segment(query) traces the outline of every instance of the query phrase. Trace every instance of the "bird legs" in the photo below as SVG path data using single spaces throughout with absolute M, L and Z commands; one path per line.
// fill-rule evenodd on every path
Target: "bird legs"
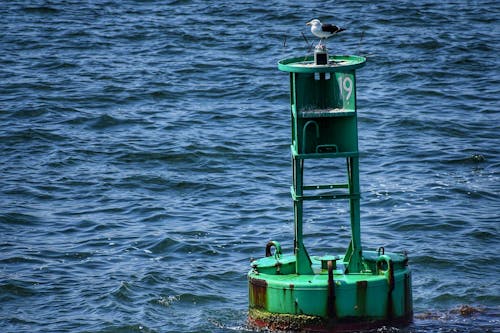
M 323 43 L 324 39 L 325 40 L 324 38 L 320 38 L 319 42 L 318 43 L 315 48 L 315 50 L 326 50 L 326 44 Z

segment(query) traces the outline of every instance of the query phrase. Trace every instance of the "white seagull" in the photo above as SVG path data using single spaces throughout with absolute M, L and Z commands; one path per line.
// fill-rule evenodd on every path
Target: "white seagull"
M 325 39 L 330 37 L 342 31 L 346 30 L 346 29 L 338 27 L 334 25 L 330 24 L 322 24 L 319 19 L 314 19 L 310 21 L 305 24 L 311 26 L 311 30 L 312 34 L 320 38 L 320 43 L 319 41 L 318 45 L 322 45 L 322 41 Z

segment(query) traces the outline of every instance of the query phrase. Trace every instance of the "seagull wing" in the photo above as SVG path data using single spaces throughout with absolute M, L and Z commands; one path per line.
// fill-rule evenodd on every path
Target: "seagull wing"
M 323 24 L 322 27 L 322 31 L 332 33 L 330 34 L 338 33 L 342 31 L 346 30 L 346 29 L 338 27 L 334 25 L 330 24 Z

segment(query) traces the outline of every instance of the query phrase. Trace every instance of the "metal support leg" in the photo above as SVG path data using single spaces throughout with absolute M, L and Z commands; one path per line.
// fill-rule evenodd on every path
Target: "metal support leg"
M 294 199 L 294 215 L 295 237 L 294 244 L 295 248 L 294 250 L 296 258 L 296 270 L 297 274 L 313 274 L 311 266 L 311 261 L 303 242 L 303 201 L 299 198 Z M 295 192 L 298 197 L 301 197 L 303 193 L 303 167 L 304 161 L 301 159 L 293 158 L 293 184 Z
M 345 256 L 344 262 L 347 262 L 347 271 L 350 273 L 355 273 L 359 272 L 363 269 L 362 264 L 362 251 L 360 233 L 360 200 L 359 196 L 355 195 L 360 193 L 359 178 L 359 157 L 347 157 L 347 166 L 349 185 L 349 194 L 351 195 L 350 202 L 350 206 L 351 232 L 352 236 L 350 244 Z

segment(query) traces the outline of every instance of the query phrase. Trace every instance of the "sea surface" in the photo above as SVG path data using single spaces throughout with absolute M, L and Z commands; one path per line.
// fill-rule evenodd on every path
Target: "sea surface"
M 217 1 L 213 0 L 137 1 L 34 0 L 30 1 L 1 1 L 0 15 L 0 332 L 247 332 L 247 274 L 251 258 L 262 258 L 267 240 L 279 240 L 287 254 L 293 251 L 293 211 L 289 188 L 291 183 L 288 75 L 276 69 L 280 59 L 311 54 L 309 45 L 317 42 L 304 23 L 315 17 L 348 29 L 326 43 L 331 53 L 367 56 L 366 66 L 357 71 L 357 86 L 363 247 L 372 251 L 382 245 L 388 251 L 408 253 L 413 274 L 415 322 L 405 330 L 382 326 L 377 332 L 500 332 L 500 1 L 365 1 Z M 348 205 L 343 202 L 311 204 L 305 223 L 306 244 L 311 254 L 343 254 L 349 235 Z

